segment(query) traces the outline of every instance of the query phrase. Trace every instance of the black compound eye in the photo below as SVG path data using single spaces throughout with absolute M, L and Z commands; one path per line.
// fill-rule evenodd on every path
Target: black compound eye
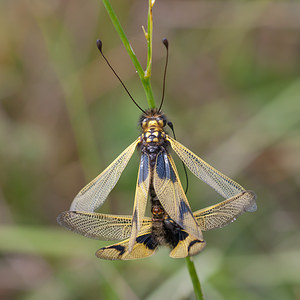
M 164 127 L 166 125 L 166 121 L 162 118 L 161 117 L 157 117 L 156 120 L 160 127 Z
M 141 124 L 142 128 L 145 128 L 147 126 L 148 120 L 146 118 L 142 120 Z

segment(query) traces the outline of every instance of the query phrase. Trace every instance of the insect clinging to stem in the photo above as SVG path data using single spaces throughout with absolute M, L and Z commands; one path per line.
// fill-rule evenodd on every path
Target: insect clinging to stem
M 137 139 L 131 144 L 100 174 L 80 191 L 72 202 L 70 209 L 72 211 L 93 212 L 99 209 L 104 202 L 110 192 L 115 186 L 128 162 L 137 148 L 140 153 L 140 162 L 136 187 L 133 214 L 131 219 L 130 234 L 128 242 L 128 252 L 130 253 L 134 248 L 136 239 L 143 227 L 145 211 L 150 192 L 159 200 L 165 214 L 178 226 L 183 230 L 196 239 L 203 241 L 201 229 L 196 219 L 197 217 L 193 214 L 180 181 L 176 167 L 170 152 L 171 148 L 177 154 L 184 164 L 193 174 L 213 188 L 222 196 L 227 199 L 246 192 L 244 188 L 234 181 L 211 166 L 187 148 L 171 137 L 165 132 L 165 128 L 168 124 L 173 130 L 172 123 L 168 121 L 166 116 L 161 110 L 164 99 L 166 74 L 168 58 L 168 42 L 165 38 L 163 41 L 167 51 L 166 61 L 164 73 L 162 99 L 159 108 L 144 110 L 139 106 L 123 83 L 102 52 L 102 43 L 99 39 L 96 44 L 102 56 L 123 86 L 130 98 L 142 112 L 140 119 L 141 133 Z M 251 196 L 255 202 L 255 193 L 250 193 Z

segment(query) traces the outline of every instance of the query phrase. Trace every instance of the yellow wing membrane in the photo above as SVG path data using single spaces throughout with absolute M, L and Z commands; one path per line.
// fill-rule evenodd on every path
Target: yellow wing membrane
M 222 196 L 227 199 L 240 193 L 245 190 L 244 188 L 234 181 L 211 166 L 196 155 L 187 148 L 175 140 L 168 136 L 167 135 L 167 140 L 169 141 L 172 148 L 192 173 L 200 179 L 205 182 L 218 192 Z
M 139 234 L 136 239 L 136 242 L 130 252 L 129 249 L 129 239 L 122 242 L 110 246 L 104 247 L 96 251 L 96 255 L 98 258 L 110 260 L 131 260 L 145 258 L 150 256 L 154 254 L 158 248 L 158 244 L 153 242 L 151 234 L 151 230 L 150 230 L 144 234 Z
M 150 170 L 149 159 L 147 155 L 143 153 L 141 156 L 140 164 L 137 182 L 133 213 L 132 222 L 132 230 L 131 235 L 129 241 L 129 252 L 131 252 L 136 239 L 138 233 L 139 233 L 140 229 L 145 213 L 146 206 L 148 197 L 150 181 Z
M 65 211 L 58 216 L 57 220 L 60 225 L 74 232 L 90 238 L 104 240 L 119 240 L 128 238 L 130 235 L 132 227 L 132 216 L 123 216 L 95 213 L 72 211 Z M 146 232 L 151 230 L 152 223 L 151 218 L 144 218 L 141 227 L 141 232 Z
M 87 211 L 92 212 L 98 209 L 104 202 L 110 192 L 116 184 L 119 179 L 121 174 L 126 166 L 132 155 L 140 139 L 137 139 L 118 156 L 104 171 L 82 189 L 77 195 L 73 201 L 70 208 L 71 211 Z
M 256 211 L 257 207 L 255 200 L 256 196 L 254 192 L 250 191 L 245 191 L 220 203 L 195 212 L 194 215 L 201 229 L 204 231 L 222 227 L 236 220 L 237 217 L 245 212 L 252 212 Z
M 171 156 L 165 151 L 158 154 L 153 176 L 153 184 L 157 197 L 167 214 L 180 226 L 189 233 L 193 234 L 196 237 L 201 240 L 203 240 L 202 234 L 194 217 L 184 192 L 177 172 L 175 164 Z
M 206 246 L 206 242 L 204 240 L 200 240 L 195 237 L 194 236 L 189 234 L 182 230 L 179 234 L 183 236 L 186 234 L 187 235 L 184 239 L 180 239 L 178 243 L 170 253 L 169 257 L 176 258 L 184 258 L 188 256 L 193 256 L 197 254 L 202 251 L 205 247 Z

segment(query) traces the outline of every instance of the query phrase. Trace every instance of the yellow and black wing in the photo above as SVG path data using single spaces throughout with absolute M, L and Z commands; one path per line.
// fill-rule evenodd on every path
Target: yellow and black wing
M 135 197 L 133 213 L 132 220 L 132 229 L 130 238 L 129 243 L 129 253 L 132 250 L 137 236 L 139 232 L 145 213 L 146 206 L 148 197 L 150 182 L 150 164 L 148 155 L 142 152 L 141 156 L 139 169 L 137 181 Z
M 128 238 L 130 236 L 132 225 L 132 216 L 125 216 L 96 213 L 83 212 L 75 211 L 65 211 L 58 216 L 57 220 L 60 225 L 72 231 L 87 237 L 96 239 L 105 240 L 119 240 Z M 147 232 L 151 230 L 152 222 L 151 218 L 147 218 L 145 217 L 142 222 L 141 228 L 141 232 Z
M 207 231 L 216 228 L 222 227 L 236 220 L 236 218 L 245 212 L 252 212 L 256 211 L 257 207 L 255 200 L 256 198 L 255 193 L 251 191 L 244 191 L 239 194 L 228 199 L 216 205 L 214 205 L 198 211 L 193 214 L 202 231 Z M 179 240 L 177 244 L 171 252 L 169 257 L 176 258 L 182 258 L 188 256 L 192 256 L 197 254 L 203 250 L 205 246 L 205 241 L 197 239 L 197 238 L 181 229 L 179 233 Z
M 136 147 L 139 142 L 139 139 L 137 139 L 118 156 L 106 169 L 93 180 L 82 189 L 77 195 L 73 201 L 70 208 L 71 211 L 87 211 L 92 212 L 97 210 L 104 202 L 108 195 L 115 185 L 119 179 L 121 174 L 126 166 L 134 151 Z
M 153 255 L 156 251 L 158 247 L 158 243 L 153 240 L 151 230 L 150 228 L 148 231 L 138 235 L 134 244 L 130 252 L 129 249 L 129 239 L 119 243 L 105 247 L 101 248 L 102 249 L 97 250 L 96 255 L 98 258 L 110 260 L 131 260 L 144 258 Z
M 240 193 L 245 190 L 244 188 L 234 181 L 211 166 L 200 158 L 187 148 L 175 140 L 168 136 L 167 135 L 167 140 L 168 140 L 172 148 L 192 173 L 200 179 L 205 182 L 218 192 L 222 196 L 227 199 Z
M 179 240 L 176 246 L 171 251 L 169 256 L 173 258 L 183 258 L 189 256 L 193 256 L 197 254 L 202 251 L 205 247 L 206 243 L 204 240 L 199 240 L 199 239 L 183 230 L 182 229 L 179 233 Z
M 153 173 L 153 183 L 154 189 L 159 200 L 167 214 L 180 226 L 189 233 L 193 235 L 200 240 L 204 240 L 200 229 L 194 217 L 184 192 L 177 172 L 175 164 L 172 158 L 166 151 L 161 151 L 157 156 L 156 164 Z
M 255 200 L 256 196 L 254 192 L 250 191 L 244 191 L 239 194 L 228 199 L 220 203 L 195 212 L 194 213 L 195 218 L 200 226 L 201 230 L 205 231 L 213 229 L 222 227 L 236 220 L 237 217 L 245 212 L 252 212 L 256 211 L 257 207 Z

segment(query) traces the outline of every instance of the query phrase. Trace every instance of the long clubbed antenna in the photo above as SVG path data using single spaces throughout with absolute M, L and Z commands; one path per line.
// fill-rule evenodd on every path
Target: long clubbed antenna
M 169 44 L 167 39 L 165 37 L 162 41 L 164 45 L 166 48 L 167 53 L 166 55 L 166 59 L 164 71 L 163 83 L 162 96 L 161 102 L 159 107 L 158 111 L 162 111 L 161 110 L 163 104 L 165 92 L 166 75 L 168 62 L 168 48 Z
M 131 99 L 138 108 L 144 113 L 146 113 L 137 103 L 133 98 L 132 96 L 121 79 L 115 71 L 107 59 L 104 55 L 102 51 L 102 44 L 101 40 L 97 40 L 97 46 L 102 56 L 108 65 L 120 82 Z

